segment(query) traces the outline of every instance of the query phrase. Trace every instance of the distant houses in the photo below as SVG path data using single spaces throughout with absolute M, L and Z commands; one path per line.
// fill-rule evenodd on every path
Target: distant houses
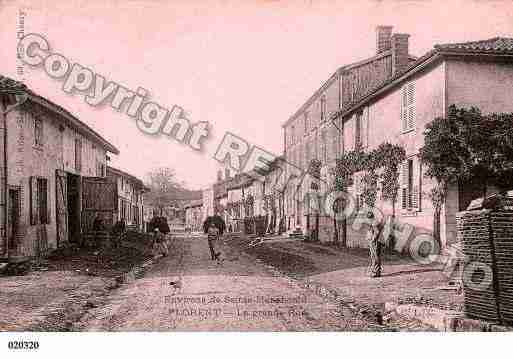
M 144 207 L 144 193 L 149 192 L 150 189 L 144 185 L 143 181 L 119 169 L 107 166 L 107 179 L 116 184 L 118 197 L 117 209 L 115 215 L 115 221 L 123 221 L 129 230 L 145 231 L 151 218 L 145 217 Z

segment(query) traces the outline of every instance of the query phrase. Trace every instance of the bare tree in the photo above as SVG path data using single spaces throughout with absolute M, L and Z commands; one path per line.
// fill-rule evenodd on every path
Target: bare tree
M 184 191 L 184 184 L 177 180 L 175 170 L 168 167 L 160 167 L 148 172 L 147 177 L 148 185 L 151 191 L 148 193 L 147 198 L 148 203 L 155 207 L 162 216 L 166 207 L 174 205 L 178 205 Z

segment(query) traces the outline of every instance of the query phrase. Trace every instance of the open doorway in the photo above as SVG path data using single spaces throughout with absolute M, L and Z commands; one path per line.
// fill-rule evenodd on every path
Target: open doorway
M 9 244 L 9 251 L 12 253 L 17 253 L 18 248 L 19 244 L 18 238 L 20 217 L 20 188 L 10 188 L 8 192 L 8 225 L 7 232 Z
M 80 176 L 67 173 L 67 198 L 68 220 L 68 236 L 69 242 L 74 243 L 79 243 L 80 239 Z

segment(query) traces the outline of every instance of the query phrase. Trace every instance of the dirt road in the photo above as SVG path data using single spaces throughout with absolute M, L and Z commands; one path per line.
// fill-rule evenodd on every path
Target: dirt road
M 221 246 L 226 260 L 220 265 L 211 260 L 206 240 L 201 237 L 186 237 L 173 240 L 170 256 L 159 261 L 144 277 L 120 288 L 112 293 L 106 305 L 92 310 L 75 326 L 74 330 L 93 331 L 97 330 L 120 331 L 274 331 L 346 330 L 376 330 L 376 325 L 360 317 L 339 303 L 328 301 L 294 280 L 280 274 L 258 261 L 228 246 Z

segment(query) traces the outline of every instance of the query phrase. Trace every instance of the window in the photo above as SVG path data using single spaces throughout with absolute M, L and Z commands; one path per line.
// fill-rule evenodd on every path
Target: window
M 82 143 L 80 139 L 75 139 L 75 167 L 76 171 L 81 171 L 82 167 Z
M 31 200 L 30 215 L 30 219 L 31 225 L 42 224 L 50 224 L 50 219 L 48 201 L 48 186 L 46 178 L 35 177 L 31 177 L 30 182 L 30 192 Z
M 305 136 L 308 132 L 308 113 L 305 113 L 304 116 L 304 130 Z
M 99 177 L 105 177 L 105 165 L 101 162 L 97 160 L 96 163 L 96 176 Z
M 400 177 L 401 185 L 400 193 L 401 199 L 401 208 L 407 210 L 415 210 L 420 211 L 421 207 L 420 205 L 421 193 L 421 171 L 420 162 L 412 158 L 403 163 L 401 170 L 401 179 Z
M 320 103 L 320 113 L 321 111 L 320 118 L 321 122 L 325 120 L 326 118 L 326 97 L 324 94 L 321 98 Z
M 414 82 L 410 82 L 402 87 L 401 102 L 401 119 L 403 131 L 409 131 L 415 129 L 415 115 L 416 117 L 415 108 L 415 86 Z
M 327 144 L 326 131 L 324 128 L 321 132 L 320 155 L 321 158 L 320 159 L 323 164 L 325 164 L 327 161 Z
M 356 174 L 354 174 L 354 179 L 353 184 L 354 188 L 355 206 L 356 213 L 358 214 L 363 207 L 363 199 L 362 195 L 363 191 L 363 175 L 360 173 Z
M 37 146 L 43 146 L 43 122 L 42 118 L 38 117 L 34 117 L 34 145 Z
M 358 112 L 355 118 L 355 145 L 355 150 L 361 148 L 362 146 L 362 122 L 363 112 Z
M 292 126 L 291 129 L 291 144 L 294 144 L 295 142 L 295 126 Z

